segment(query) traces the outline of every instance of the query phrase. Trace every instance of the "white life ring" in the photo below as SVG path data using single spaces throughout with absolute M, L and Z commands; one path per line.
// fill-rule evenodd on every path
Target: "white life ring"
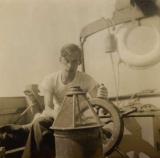
M 143 67 L 147 67 L 151 65 L 153 65 L 159 62 L 160 60 L 160 33 L 156 27 L 155 26 L 141 25 L 139 26 L 138 24 L 134 25 L 132 24 L 131 26 L 127 27 L 122 27 L 117 36 L 118 42 L 118 51 L 121 61 L 122 61 L 128 65 L 133 67 L 137 67 L 141 68 Z M 154 38 L 156 39 L 156 42 L 154 42 L 154 45 L 151 51 L 150 49 L 150 52 L 144 53 L 145 52 L 141 53 L 138 54 L 132 50 L 132 51 L 128 48 L 127 44 L 127 40 L 132 31 L 134 31 L 134 29 L 142 29 L 140 30 L 147 29 L 152 30 L 152 34 L 154 34 Z

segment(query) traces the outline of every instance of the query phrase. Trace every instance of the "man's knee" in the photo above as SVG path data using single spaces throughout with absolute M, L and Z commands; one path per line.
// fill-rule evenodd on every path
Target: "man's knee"
M 45 128 L 50 128 L 48 127 L 52 126 L 54 119 L 50 117 L 46 117 L 42 116 L 38 118 L 37 118 L 34 120 L 33 125 L 34 127 L 41 126 Z

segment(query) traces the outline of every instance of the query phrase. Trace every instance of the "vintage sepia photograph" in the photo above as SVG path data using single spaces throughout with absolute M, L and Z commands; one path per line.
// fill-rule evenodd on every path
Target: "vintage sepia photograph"
M 160 0 L 0 0 L 0 158 L 160 158 Z

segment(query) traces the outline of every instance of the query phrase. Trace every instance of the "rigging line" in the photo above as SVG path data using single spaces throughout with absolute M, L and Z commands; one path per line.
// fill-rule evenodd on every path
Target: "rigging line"
M 116 67 L 117 65 L 116 69 L 115 66 L 113 58 L 112 53 L 110 53 L 111 62 L 113 73 L 114 80 L 115 84 L 116 98 L 116 103 L 118 107 L 120 105 L 119 96 L 119 91 L 120 77 L 120 69 L 119 69 L 121 62 L 120 57 L 117 64 Z M 110 29 L 108 31 L 110 35 L 113 34 L 114 34 L 115 42 L 117 46 L 117 40 L 115 36 L 115 34 L 116 28 L 113 20 L 110 20 L 110 22 L 112 26 L 112 33 Z M 114 50 L 112 51 L 116 52 L 118 51 L 117 48 Z
M 120 59 L 117 64 L 117 92 L 118 90 L 117 95 L 118 93 L 117 100 L 117 105 L 119 105 L 120 104 L 119 97 L 120 83 L 120 63 L 121 65 Z
M 119 79 L 120 81 L 119 72 L 119 65 L 120 65 L 118 62 L 118 72 L 116 76 L 116 70 L 114 64 L 114 62 L 113 57 L 111 52 L 110 54 L 111 62 L 113 73 L 114 80 L 115 84 L 116 96 L 116 102 L 118 106 L 119 104 Z

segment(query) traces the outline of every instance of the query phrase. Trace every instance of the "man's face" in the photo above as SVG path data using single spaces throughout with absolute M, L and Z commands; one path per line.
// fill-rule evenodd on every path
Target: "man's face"
M 60 63 L 61 63 L 63 67 L 63 71 L 64 70 L 67 72 L 76 72 L 78 67 L 79 64 L 80 66 L 80 60 L 77 56 L 77 58 L 73 58 L 67 57 L 69 58 L 65 57 L 60 57 Z

